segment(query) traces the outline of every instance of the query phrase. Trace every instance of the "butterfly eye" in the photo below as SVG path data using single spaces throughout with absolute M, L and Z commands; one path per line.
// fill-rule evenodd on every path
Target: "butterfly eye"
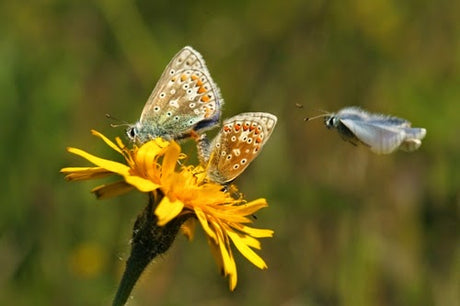
M 134 127 L 129 127 L 126 132 L 128 137 L 131 139 L 134 139 L 136 137 L 137 133 L 137 129 Z

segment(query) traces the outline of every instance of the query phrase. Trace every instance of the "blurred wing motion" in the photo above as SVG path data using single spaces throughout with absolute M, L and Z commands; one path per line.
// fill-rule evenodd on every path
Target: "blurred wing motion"
M 127 133 L 129 138 L 138 142 L 142 143 L 158 136 L 168 139 L 179 139 L 188 137 L 194 132 L 205 130 L 213 127 L 218 124 L 223 102 L 218 87 L 213 81 L 201 55 L 192 48 L 187 46 L 177 53 L 166 67 L 145 105 L 138 122 L 128 128 Z
M 350 107 L 342 110 L 326 119 L 326 125 L 329 127 L 335 127 L 344 139 L 356 144 L 356 140 L 370 147 L 372 151 L 378 154 L 388 154 L 398 149 L 406 151 L 413 151 L 417 149 L 421 146 L 421 140 L 426 136 L 426 129 L 422 128 L 412 128 L 410 121 L 395 117 L 368 113 L 356 107 Z
M 224 121 L 223 126 L 220 132 L 206 148 L 198 149 L 203 154 L 201 159 L 207 166 L 207 175 L 210 180 L 222 184 L 228 183 L 238 177 L 257 156 L 262 148 L 269 138 L 274 128 L 278 118 L 270 113 L 256 112 L 250 113 L 243 113 L 228 119 Z

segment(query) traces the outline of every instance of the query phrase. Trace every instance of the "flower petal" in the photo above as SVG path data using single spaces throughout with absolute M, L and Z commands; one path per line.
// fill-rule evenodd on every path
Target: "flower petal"
M 223 275 L 225 275 L 223 263 L 222 255 L 220 251 L 219 245 L 211 238 L 209 236 L 205 236 L 207 237 L 207 240 L 211 250 L 211 253 L 215 259 L 219 269 L 219 272 Z
M 161 186 L 147 179 L 137 176 L 128 175 L 124 176 L 124 178 L 127 183 L 136 187 L 139 191 L 144 192 L 149 192 L 157 189 Z
M 201 225 L 205 231 L 207 235 L 211 238 L 217 243 L 217 238 L 213 230 L 209 227 L 208 222 L 208 221 L 205 214 L 200 207 L 195 207 L 194 211 Z
M 182 233 L 186 236 L 188 240 L 193 240 L 195 232 L 196 224 L 196 219 L 192 218 L 189 218 L 183 223 L 181 227 Z
M 236 211 L 238 215 L 246 215 L 244 216 L 250 215 L 263 208 L 268 206 L 266 199 L 262 198 L 259 198 L 259 199 L 243 204 L 236 206 L 234 206 Z
M 121 154 L 123 154 L 119 146 L 118 146 L 102 134 L 99 132 L 95 130 L 91 130 L 91 133 L 95 136 L 99 137 L 100 138 L 109 146 L 116 151 Z
M 243 235 L 245 234 L 241 235 L 240 236 L 241 240 L 247 245 L 252 248 L 258 249 L 259 250 L 261 249 L 261 245 L 260 241 L 255 238 L 248 235 Z
M 155 210 L 155 214 L 158 218 L 158 222 L 156 223 L 160 226 L 163 226 L 176 217 L 182 210 L 184 206 L 184 205 L 180 200 L 171 201 L 166 195 L 160 202 Z
M 161 153 L 163 148 L 159 147 L 155 141 L 149 141 L 141 146 L 137 152 L 135 156 L 135 161 L 137 169 L 140 171 L 142 176 L 151 178 L 155 175 L 150 171 L 156 168 L 156 160 Z
M 177 163 L 179 157 L 180 151 L 180 146 L 175 142 L 171 142 L 164 153 L 163 161 L 162 166 L 162 172 L 163 176 L 168 176 L 173 173 Z
M 113 161 L 97 157 L 82 150 L 75 148 L 69 147 L 68 149 L 67 147 L 68 152 L 72 153 L 86 159 L 92 163 L 111 172 L 119 174 L 124 176 L 125 175 L 129 175 L 129 170 L 131 169 L 127 166 L 123 164 Z
M 233 242 L 236 247 L 242 255 L 246 257 L 249 261 L 259 268 L 261 269 L 265 269 L 268 267 L 267 266 L 263 259 L 259 256 L 251 249 L 246 245 L 240 235 L 235 232 L 231 230 L 227 230 L 226 232 Z
M 91 192 L 95 194 L 98 199 L 106 199 L 112 197 L 121 195 L 126 193 L 134 189 L 134 187 L 133 186 L 128 184 L 124 181 L 119 181 L 113 183 L 101 185 L 92 189 Z
M 99 167 L 65 167 L 67 168 L 63 168 L 59 171 L 62 173 L 69 173 L 64 177 L 68 181 L 73 181 L 93 179 L 105 177 L 114 174 L 111 172 L 106 170 L 106 169 Z
M 258 238 L 262 238 L 273 237 L 274 232 L 273 230 L 263 229 L 259 229 L 250 227 L 240 224 L 232 224 L 231 226 L 242 232 L 243 232 L 253 237 Z
M 235 289 L 237 282 L 237 271 L 231 248 L 228 244 L 222 233 L 219 229 L 221 228 L 217 224 L 213 224 L 216 230 L 218 242 L 219 249 L 222 256 L 223 267 L 224 269 L 224 274 L 229 277 L 229 285 L 231 292 Z

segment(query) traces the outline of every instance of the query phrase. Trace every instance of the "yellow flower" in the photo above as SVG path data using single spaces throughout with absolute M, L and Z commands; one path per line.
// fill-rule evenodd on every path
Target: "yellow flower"
M 139 147 L 135 146 L 131 149 L 127 148 L 118 137 L 115 144 L 97 131 L 91 131 L 94 135 L 102 139 L 105 143 L 124 157 L 126 163 L 121 163 L 97 157 L 81 150 L 74 148 L 68 148 L 69 152 L 80 156 L 93 163 L 97 167 L 75 167 L 63 168 L 61 172 L 66 173 L 66 180 L 84 180 L 115 175 L 121 176 L 122 180 L 112 183 L 99 186 L 92 190 L 98 198 L 105 198 L 122 194 L 135 189 L 146 193 L 159 191 L 163 196 L 155 209 L 155 214 L 158 220 L 157 225 L 164 226 L 177 217 L 186 215 L 194 218 L 189 218 L 182 226 L 182 230 L 189 238 L 193 237 L 195 223 L 197 219 L 206 233 L 211 250 L 224 275 L 229 277 L 230 291 L 235 289 L 237 282 L 237 270 L 231 246 L 232 243 L 239 252 L 260 269 L 266 269 L 267 265 L 262 258 L 255 253 L 253 249 L 260 249 L 260 243 L 256 238 L 272 237 L 273 231 L 265 229 L 256 229 L 246 225 L 252 222 L 250 216 L 263 207 L 269 206 L 264 198 L 249 202 L 240 197 L 236 198 L 231 195 L 235 193 L 226 192 L 221 185 L 206 180 L 205 168 L 181 165 L 177 170 L 178 161 L 186 156 L 180 152 L 180 146 L 173 141 L 169 142 L 158 138 L 150 141 Z

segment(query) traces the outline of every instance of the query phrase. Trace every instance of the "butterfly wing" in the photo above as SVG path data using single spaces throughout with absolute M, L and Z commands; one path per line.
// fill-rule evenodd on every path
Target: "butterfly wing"
M 387 154 L 392 152 L 398 148 L 404 140 L 406 136 L 404 131 L 405 130 L 396 126 L 386 125 L 369 122 L 361 120 L 345 119 L 341 118 L 340 122 L 350 130 L 360 141 L 369 146 L 372 151 L 379 154 Z
M 177 138 L 194 130 L 209 128 L 217 124 L 220 118 L 220 112 L 222 101 L 218 87 L 213 81 L 202 57 L 197 51 L 190 47 L 185 47 L 175 55 L 165 69 L 145 105 L 140 118 L 141 125 L 145 127 L 152 126 L 162 131 L 162 135 L 158 136 L 172 135 L 172 138 Z
M 247 167 L 259 154 L 261 149 L 270 136 L 277 121 L 277 117 L 269 113 L 256 112 L 252 113 L 243 113 L 228 119 L 224 121 L 222 129 L 211 144 L 211 151 L 207 168 L 208 177 L 213 181 L 223 184 L 230 182 L 242 173 Z

